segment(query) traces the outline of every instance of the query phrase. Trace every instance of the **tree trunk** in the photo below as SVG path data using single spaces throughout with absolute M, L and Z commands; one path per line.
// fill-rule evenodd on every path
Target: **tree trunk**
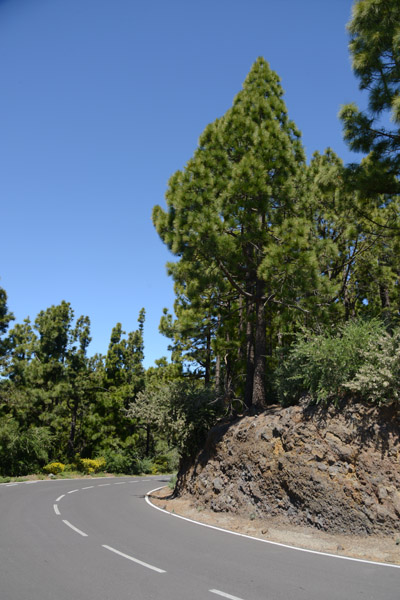
M 75 438 L 77 421 L 78 405 L 78 401 L 73 402 L 72 410 L 70 428 L 70 432 L 67 447 L 67 453 L 68 457 L 73 458 L 75 454 Z
M 226 340 L 228 351 L 225 355 L 224 360 L 225 365 L 224 378 L 224 401 L 228 409 L 228 412 L 231 413 L 232 406 L 233 392 L 233 381 L 232 362 L 232 358 L 229 350 L 230 342 L 230 336 L 228 331 L 226 334 Z
M 345 322 L 347 322 L 351 319 L 354 319 L 356 315 L 355 310 L 355 303 L 354 299 L 351 298 L 350 293 L 347 287 L 347 285 L 344 292 L 344 296 L 345 318 Z
M 146 443 L 145 456 L 148 457 L 150 456 L 151 436 L 151 428 L 149 424 L 147 424 L 146 427 Z
M 381 298 L 382 315 L 383 321 L 388 331 L 392 330 L 391 329 L 391 321 L 390 304 L 389 291 L 387 285 L 380 284 L 379 286 L 380 300 Z
M 208 386 L 210 382 L 211 359 L 211 333 L 209 328 L 207 332 L 206 343 L 206 349 L 205 370 L 205 386 Z
M 252 405 L 257 408 L 265 408 L 265 387 L 266 365 L 266 325 L 265 310 L 263 296 L 262 282 L 257 281 L 257 293 L 255 311 L 255 334 L 254 357 L 254 371 L 253 386 Z
M 254 363 L 254 333 L 253 329 L 254 309 L 254 303 L 247 299 L 247 312 L 246 335 L 246 376 L 244 394 L 244 403 L 249 409 L 252 405 L 253 397 Z
M 238 353 L 238 357 L 239 365 L 245 364 L 246 358 L 246 314 L 244 300 L 242 296 L 239 296 L 238 303 L 239 301 L 239 319 L 238 332 L 239 340 Z
M 216 355 L 215 372 L 215 391 L 217 398 L 219 398 L 221 394 L 221 357 L 219 353 Z M 221 318 L 218 314 L 217 327 L 217 335 L 220 325 Z
M 221 391 L 221 359 L 220 355 L 216 355 L 215 376 L 215 390 L 217 397 L 220 395 Z

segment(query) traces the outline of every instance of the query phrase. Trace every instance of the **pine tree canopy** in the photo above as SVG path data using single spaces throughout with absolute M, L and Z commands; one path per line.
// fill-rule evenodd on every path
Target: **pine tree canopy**
M 349 104 L 342 107 L 340 114 L 344 129 L 344 137 L 352 150 L 372 154 L 372 159 L 367 162 L 364 169 L 371 171 L 370 182 L 377 177 L 381 179 L 380 183 L 381 191 L 393 190 L 393 176 L 400 175 L 400 3 L 396 0 L 360 0 L 354 4 L 352 18 L 348 26 L 351 40 L 349 45 L 354 73 L 358 77 L 360 90 L 368 90 L 369 97 L 368 110 L 362 111 L 354 104 Z M 382 176 L 382 170 L 390 178 L 385 182 Z M 392 127 L 385 124 L 389 117 L 392 123 Z M 377 162 L 380 167 L 380 174 L 377 166 Z
M 185 262 L 198 262 L 202 273 L 211 267 L 236 295 L 248 301 L 247 320 L 254 325 L 255 362 L 256 394 L 252 401 L 261 405 L 264 401 L 261 381 L 264 377 L 265 343 L 265 307 L 269 305 L 277 310 L 284 304 L 300 309 L 305 288 L 318 288 L 318 266 L 314 249 L 311 244 L 313 223 L 305 216 L 304 208 L 307 202 L 305 179 L 305 156 L 298 129 L 288 117 L 279 78 L 263 58 L 259 58 L 254 64 L 232 106 L 223 116 L 207 126 L 200 138 L 198 147 L 183 171 L 179 171 L 172 176 L 166 196 L 168 211 L 156 206 L 152 215 L 158 233 L 171 250 Z

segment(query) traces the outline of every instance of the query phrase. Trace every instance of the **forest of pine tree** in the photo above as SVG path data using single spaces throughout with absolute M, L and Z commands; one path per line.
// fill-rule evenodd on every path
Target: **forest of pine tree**
M 339 403 L 353 398 L 380 403 L 399 403 L 400 383 L 400 185 L 400 4 L 395 0 L 357 0 L 348 26 L 354 73 L 369 100 L 366 112 L 352 104 L 341 107 L 340 116 L 349 148 L 364 155 L 360 163 L 347 165 L 328 147 L 323 154 L 315 153 L 307 164 L 300 133 L 285 107 L 280 79 L 263 57 L 257 58 L 228 111 L 206 127 L 185 167 L 171 176 L 166 195 L 166 206 L 153 208 L 153 222 L 160 237 L 175 257 L 167 266 L 175 288 L 174 315 L 165 308 L 159 331 L 170 340 L 171 360 L 162 358 L 146 371 L 143 366 L 145 310 L 139 311 L 137 331 L 125 332 L 120 322 L 113 327 L 106 355 L 88 356 L 90 317 L 76 317 L 68 301 L 41 311 L 33 322 L 13 323 L 12 307 L 8 307 L 6 290 L 0 289 L 0 476 L 17 476 L 44 469 L 50 462 L 59 462 L 78 469 L 92 460 L 108 471 L 128 473 L 170 471 L 176 469 L 178 459 L 195 453 L 209 428 L 222 416 L 259 412 L 272 403 L 293 404 L 305 398 L 314 403 Z

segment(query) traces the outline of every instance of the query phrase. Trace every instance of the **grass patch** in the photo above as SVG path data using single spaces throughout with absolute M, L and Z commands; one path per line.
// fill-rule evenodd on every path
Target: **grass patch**
M 170 479 L 168 485 L 168 487 L 172 490 L 174 490 L 176 485 L 177 479 L 177 475 L 175 474 L 173 474 Z

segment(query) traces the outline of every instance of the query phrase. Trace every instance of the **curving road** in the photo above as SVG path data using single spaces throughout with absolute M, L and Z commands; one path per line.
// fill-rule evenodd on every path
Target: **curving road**
M 219 598 L 240 600 L 400 600 L 400 568 L 330 557 L 259 542 L 175 518 L 151 507 L 144 499 L 147 492 L 166 483 L 166 477 L 156 477 L 142 479 L 129 477 L 88 480 L 62 480 L 0 485 L 0 600 L 215 600 Z

